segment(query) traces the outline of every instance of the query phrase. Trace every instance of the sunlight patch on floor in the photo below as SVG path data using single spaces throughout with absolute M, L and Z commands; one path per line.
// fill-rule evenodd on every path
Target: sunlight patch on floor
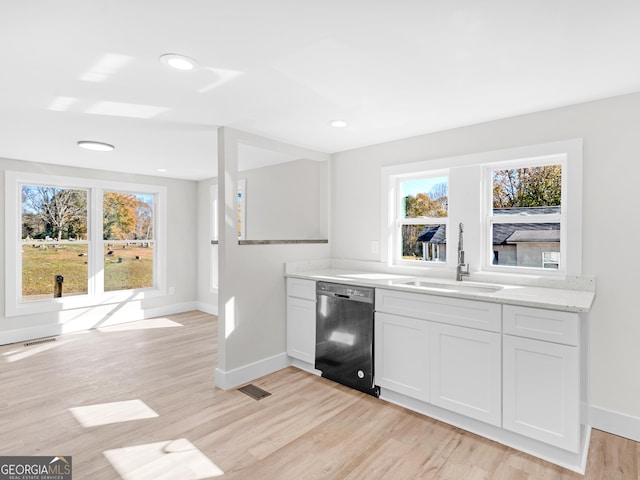
M 27 347 L 23 347 L 3 353 L 3 355 L 9 363 L 21 360 L 55 348 L 75 340 L 71 339 L 65 339 L 63 340 L 57 339 L 57 341 L 48 343 L 44 343 L 40 345 L 36 345 Z
M 195 480 L 206 479 L 223 475 L 223 471 L 212 462 L 190 442 L 185 438 L 174 440 L 109 450 L 103 453 L 124 480 Z
M 167 318 L 152 318 L 154 319 L 149 319 L 115 325 L 97 328 L 99 332 L 114 332 L 127 331 L 153 329 L 181 327 L 184 325 Z
M 79 423 L 86 428 L 103 425 L 158 417 L 157 413 L 140 400 L 135 400 L 123 401 L 69 408 L 69 410 Z

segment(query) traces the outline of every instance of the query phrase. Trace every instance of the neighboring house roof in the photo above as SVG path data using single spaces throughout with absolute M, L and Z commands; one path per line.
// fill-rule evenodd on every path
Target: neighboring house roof
M 493 224 L 493 244 L 509 244 L 521 242 L 560 242 L 559 231 L 560 227 L 559 223 L 509 223 L 507 224 Z
M 531 242 L 560 242 L 560 223 L 497 223 L 493 225 L 493 244 L 509 244 Z M 529 207 L 497 208 L 493 209 L 494 215 L 516 215 L 521 216 L 551 214 L 559 214 L 561 210 L 559 206 L 553 207 Z M 417 241 L 438 244 L 445 244 L 446 240 L 446 225 L 426 225 L 418 237 Z
M 446 225 L 427 225 L 423 230 L 418 237 L 417 242 L 424 242 L 436 244 L 446 244 Z
M 531 242 L 560 242 L 560 223 L 505 223 L 505 224 L 493 224 L 493 244 L 509 244 Z M 521 216 L 538 215 L 561 214 L 561 206 L 551 206 L 549 207 L 524 207 L 502 208 L 494 208 L 492 213 L 496 216 L 505 215 L 516 215 Z
M 560 231 L 559 230 L 517 230 L 510 236 L 506 239 L 506 243 L 510 244 L 515 243 L 544 242 L 560 242 Z

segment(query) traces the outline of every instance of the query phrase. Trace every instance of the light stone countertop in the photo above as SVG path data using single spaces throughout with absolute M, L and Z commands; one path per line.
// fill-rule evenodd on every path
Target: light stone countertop
M 514 305 L 550 309 L 571 312 L 588 312 L 591 308 L 596 295 L 594 290 L 582 290 L 544 286 L 521 285 L 493 282 L 489 283 L 465 280 L 461 282 L 444 278 L 366 271 L 355 269 L 324 268 L 326 269 L 286 271 L 285 277 L 354 285 L 397 290 L 401 291 Z M 423 286 L 408 285 L 407 282 L 423 282 Z M 495 290 L 490 287 L 500 287 Z

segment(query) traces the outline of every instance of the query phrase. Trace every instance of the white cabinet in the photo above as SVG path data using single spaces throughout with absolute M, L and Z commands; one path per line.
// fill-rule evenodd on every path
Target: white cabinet
M 382 388 L 382 398 L 457 426 L 497 440 L 563 466 L 579 471 L 589 436 L 588 411 L 588 315 L 586 314 L 411 292 L 392 288 L 376 288 L 374 326 L 374 383 Z M 316 281 L 287 278 L 287 352 L 297 365 L 304 369 L 315 363 Z
M 375 312 L 374 359 L 375 385 L 427 402 L 429 401 L 429 322 L 424 320 Z
M 501 425 L 501 334 L 439 323 L 431 323 L 431 370 L 430 379 L 431 403 L 447 409 L 497 426 Z
M 291 357 L 304 361 L 312 365 L 315 363 L 316 319 L 315 281 L 292 278 L 287 278 L 287 354 Z
M 383 289 L 376 289 L 375 353 L 375 383 L 381 387 L 414 398 L 496 425 L 501 425 L 501 344 L 500 340 L 501 318 L 501 305 L 491 303 Z
M 511 335 L 503 335 L 503 428 L 575 453 L 580 451 L 581 417 L 581 369 L 579 339 L 577 328 L 580 320 L 578 314 L 521 307 L 505 307 L 505 331 L 526 335 L 534 338 Z M 553 338 L 566 344 L 539 339 Z

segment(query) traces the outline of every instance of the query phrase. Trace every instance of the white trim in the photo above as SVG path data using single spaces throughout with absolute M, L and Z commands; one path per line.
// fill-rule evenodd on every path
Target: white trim
M 392 266 L 395 251 L 393 238 L 395 215 L 395 181 L 398 176 L 406 176 L 414 172 L 441 172 L 448 169 L 449 185 L 449 206 L 448 225 L 456 225 L 460 222 L 465 223 L 465 239 L 466 260 L 471 266 L 472 274 L 481 271 L 520 275 L 526 277 L 530 275 L 550 277 L 562 275 L 580 275 L 582 271 L 582 174 L 583 142 L 581 138 L 561 141 L 422 161 L 383 167 L 381 171 L 381 192 L 380 261 Z M 562 210 L 566 228 L 562 228 L 561 257 L 566 265 L 564 273 L 553 269 L 510 267 L 489 268 L 485 253 L 489 251 L 486 244 L 491 240 L 485 226 L 488 213 L 486 193 L 477 198 L 475 191 L 460 195 L 456 193 L 459 188 L 480 188 L 480 183 L 486 184 L 486 167 L 505 162 L 513 164 L 535 158 L 541 163 L 555 161 L 564 156 L 562 177 L 563 187 Z M 457 257 L 453 253 L 456 246 L 449 234 L 450 245 L 446 265 L 453 274 Z M 417 269 L 437 267 L 439 263 L 429 262 L 416 262 Z M 463 186 L 458 185 L 462 179 Z
M 426 403 L 386 389 L 381 387 L 380 399 L 408 409 L 489 439 L 516 449 L 580 474 L 584 475 L 590 442 L 591 426 L 584 426 L 581 430 L 580 449 L 579 453 L 574 453 L 541 442 L 487 423 Z
M 315 369 L 314 364 L 309 363 L 289 356 L 290 365 L 299 369 L 315 375 L 320 377 L 322 373 L 320 370 Z
M 218 305 L 208 303 L 199 301 L 197 302 L 196 303 L 196 309 L 205 313 L 206 313 L 217 316 L 218 314 Z
M 209 217 L 211 223 L 210 226 L 210 239 L 217 242 L 219 240 L 218 229 L 218 184 L 213 184 L 210 189 L 210 201 L 211 209 Z M 219 285 L 218 282 L 218 251 L 219 253 L 218 245 L 212 243 L 209 249 L 209 289 L 211 293 L 217 293 Z
M 283 353 L 264 359 L 255 362 L 229 371 L 224 371 L 219 368 L 215 369 L 215 385 L 224 390 L 228 390 L 261 377 L 282 369 L 290 365 L 289 358 L 285 351 Z
M 636 417 L 613 411 L 592 405 L 590 408 L 590 415 L 589 417 L 591 425 L 598 430 L 602 430 L 615 435 L 630 439 L 640 443 L 640 417 Z
M 114 314 L 96 314 L 94 310 L 91 315 L 86 315 L 81 318 L 63 324 L 59 323 L 24 328 L 5 331 L 0 331 L 0 345 L 6 345 L 41 338 L 94 329 L 101 327 L 120 324 L 174 314 L 198 310 L 197 302 L 186 302 L 147 309 L 134 310 L 130 308 L 123 312 L 116 308 Z

